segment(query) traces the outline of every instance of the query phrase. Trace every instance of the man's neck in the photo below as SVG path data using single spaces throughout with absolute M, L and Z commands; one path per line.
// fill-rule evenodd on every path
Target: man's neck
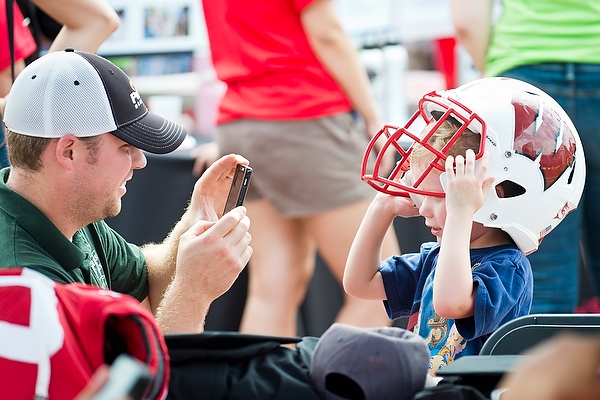
M 28 201 L 41 211 L 59 230 L 67 239 L 71 240 L 76 231 L 83 227 L 75 223 L 72 215 L 65 215 L 64 210 L 68 209 L 63 202 L 66 199 L 61 194 L 65 190 L 57 189 L 53 186 L 53 181 L 40 172 L 34 171 L 29 171 L 19 168 L 11 167 L 6 186 Z

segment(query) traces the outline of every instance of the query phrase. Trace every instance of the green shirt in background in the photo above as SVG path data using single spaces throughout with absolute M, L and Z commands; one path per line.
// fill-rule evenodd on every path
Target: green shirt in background
M 58 282 L 65 283 L 85 283 L 131 295 L 141 301 L 148 295 L 147 270 L 144 256 L 138 247 L 127 242 L 103 221 L 91 224 L 77 231 L 72 241 L 68 240 L 48 218 L 32 204 L 6 186 L 11 168 L 0 169 L 0 268 L 13 267 L 26 267 L 40 272 Z
M 600 63 L 600 0 L 502 0 L 503 10 L 492 31 L 492 36 L 488 50 L 485 71 L 485 76 L 498 76 L 503 72 L 518 66 L 548 62 Z

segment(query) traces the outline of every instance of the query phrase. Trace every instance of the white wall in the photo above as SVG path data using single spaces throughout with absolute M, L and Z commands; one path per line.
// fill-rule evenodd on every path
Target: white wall
M 156 53 L 191 52 L 198 53 L 207 52 L 208 42 L 199 0 L 108 0 L 115 10 L 120 13 L 121 21 L 121 26 L 100 48 L 98 53 L 104 55 L 122 55 Z M 187 20 L 185 24 L 187 28 L 187 35 L 182 34 L 174 29 L 177 18 L 186 7 L 187 11 Z M 149 31 L 150 27 L 159 28 L 154 38 Z M 159 16 L 153 20 L 150 15 Z

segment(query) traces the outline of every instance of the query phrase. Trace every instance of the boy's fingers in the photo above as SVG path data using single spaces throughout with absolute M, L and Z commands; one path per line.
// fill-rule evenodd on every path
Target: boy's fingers
M 454 176 L 454 157 L 452 156 L 448 156 L 446 160 L 445 167 L 446 172 L 448 176 Z
M 480 179 L 485 179 L 487 175 L 489 164 L 489 162 L 490 156 L 488 152 L 485 152 L 481 159 L 481 161 L 478 170 L 476 173 Z
M 455 157 L 455 167 L 456 175 L 463 175 L 465 170 L 465 160 L 463 156 L 459 155 Z

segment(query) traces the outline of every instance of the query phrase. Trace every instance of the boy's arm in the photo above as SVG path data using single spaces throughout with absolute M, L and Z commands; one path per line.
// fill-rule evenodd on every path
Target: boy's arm
M 349 252 L 343 278 L 343 287 L 348 294 L 359 298 L 377 300 L 385 300 L 386 296 L 381 275 L 378 270 L 382 258 L 381 251 L 384 238 L 396 215 L 410 217 L 418 215 L 418 211 L 410 199 L 402 197 L 394 197 L 379 193 L 371 203 L 358 230 Z
M 468 150 L 466 154 L 466 160 L 461 156 L 456 156 L 456 167 L 454 171 L 454 158 L 450 155 L 446 161 L 447 188 L 446 193 L 446 206 L 447 212 L 434 281 L 433 300 L 436 313 L 445 318 L 456 319 L 473 316 L 475 295 L 473 279 L 471 269 L 470 248 L 477 245 L 478 237 L 471 238 L 473 223 L 473 215 L 484 203 L 488 192 L 493 182 L 493 178 L 486 178 L 489 159 L 489 154 L 484 155 L 479 169 L 475 173 L 475 156 L 473 150 Z

